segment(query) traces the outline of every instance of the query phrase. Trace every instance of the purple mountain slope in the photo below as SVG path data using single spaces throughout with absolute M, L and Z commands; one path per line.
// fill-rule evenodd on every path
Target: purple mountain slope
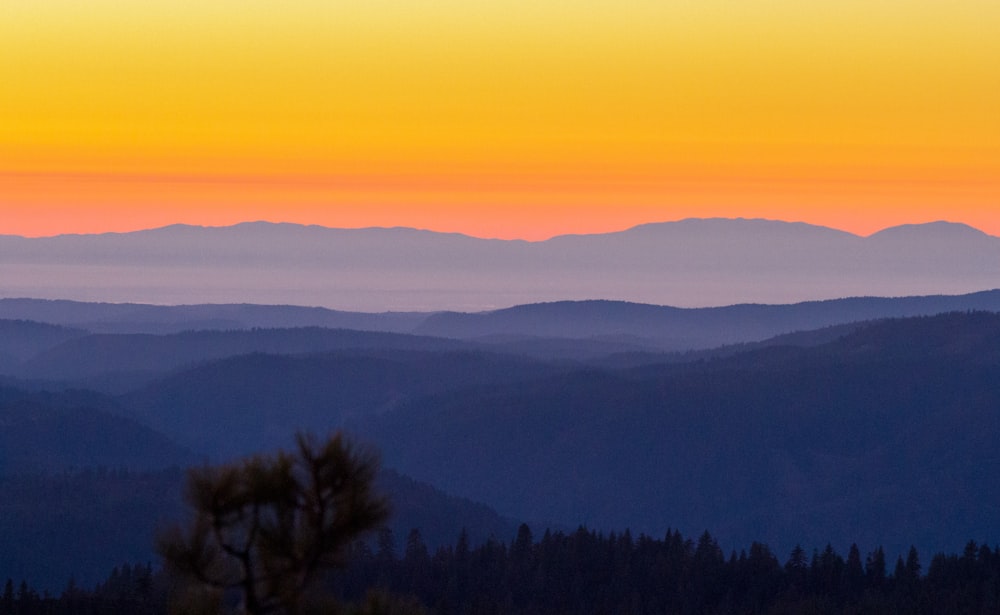
M 890 228 L 866 238 L 818 226 L 762 220 L 692 219 L 674 222 L 642 225 L 616 233 L 559 236 L 542 242 L 490 240 L 404 228 L 341 229 L 257 222 L 213 229 L 180 225 L 130 233 L 30 238 L 0 235 L 0 297 L 66 298 L 93 301 L 131 301 L 164 304 L 241 302 L 324 306 L 348 310 L 472 311 L 554 300 L 607 299 L 689 307 L 743 303 L 784 303 L 849 296 L 892 296 L 966 293 L 1000 286 L 1000 239 L 960 224 L 939 222 Z

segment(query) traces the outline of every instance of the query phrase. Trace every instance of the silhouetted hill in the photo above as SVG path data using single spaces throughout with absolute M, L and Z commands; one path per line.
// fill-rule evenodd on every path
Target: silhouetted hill
M 412 401 L 382 416 L 371 432 L 391 465 L 452 492 L 492 504 L 500 512 L 517 518 L 659 533 L 672 526 L 694 533 L 711 526 L 724 542 L 762 540 L 783 551 L 800 541 L 840 544 L 854 540 L 902 551 L 912 542 L 930 550 L 989 533 L 1000 524 L 1000 457 L 994 445 L 1000 434 L 1000 314 L 964 313 L 872 323 L 835 341 L 810 348 L 777 346 L 706 361 L 645 367 L 623 372 L 579 371 L 510 387 L 496 386 L 446 393 Z
M 851 296 L 965 293 L 1000 286 L 1000 240 L 961 225 L 938 223 L 890 229 L 867 238 L 801 223 L 737 219 L 691 219 L 641 226 L 614 233 L 562 236 L 539 242 L 487 240 L 460 235 L 400 228 L 339 229 L 258 222 L 218 228 L 175 226 L 138 232 L 32 238 L 0 236 L 0 253 L 4 253 L 5 295 L 107 301 L 139 301 L 162 304 L 243 302 L 334 306 L 351 310 L 478 311 L 497 307 L 560 300 L 609 299 L 665 305 L 698 306 L 749 303 L 783 303 Z M 329 326 L 356 326 L 342 323 L 311 323 Z
M 288 445 L 292 434 L 299 430 L 325 432 L 365 417 L 384 412 L 415 396 L 484 384 L 501 383 L 510 385 L 561 369 L 534 361 L 483 352 L 427 352 L 375 349 L 368 351 L 346 351 L 295 357 L 259 354 L 244 355 L 201 365 L 175 374 L 121 398 L 122 404 L 140 419 L 198 451 L 219 458 Z
M 958 310 L 1000 311 L 1000 289 L 959 296 L 900 297 L 896 298 L 860 297 L 782 305 L 736 305 L 723 307 L 689 309 L 610 301 L 566 301 L 518 306 L 506 309 L 480 313 L 443 312 L 431 315 L 415 330 L 425 335 L 489 341 L 489 336 L 528 336 L 590 339 L 609 336 L 630 337 L 641 343 L 656 345 L 661 350 L 680 351 L 762 340 L 791 332 L 813 330 L 840 324 L 891 317 L 926 315 Z
M 97 334 L 74 338 L 25 362 L 17 372 L 21 377 L 100 382 L 99 377 L 108 380 L 110 375 L 117 375 L 132 386 L 174 369 L 209 360 L 254 352 L 295 354 L 354 348 L 450 350 L 469 347 L 462 342 L 410 335 L 312 327 L 292 329 L 267 329 L 224 331 L 191 331 L 167 335 L 133 334 Z
M 797 331 L 779 335 L 757 342 L 746 342 L 721 346 L 704 350 L 672 351 L 629 351 L 603 355 L 597 355 L 584 362 L 590 366 L 612 369 L 625 369 L 649 365 L 678 364 L 716 359 L 778 346 L 803 347 L 813 347 L 832 342 L 858 329 L 869 326 L 878 321 L 859 321 L 812 330 Z
M 0 578 L 24 579 L 55 594 L 65 589 L 70 578 L 83 587 L 90 587 L 105 578 L 112 567 L 127 563 L 159 563 L 153 548 L 156 528 L 167 521 L 179 517 L 182 510 L 181 493 L 184 473 L 178 468 L 149 473 L 134 473 L 103 469 L 72 473 L 0 476 L 0 553 Z
M 0 395 L 0 474 L 59 472 L 99 467 L 143 470 L 193 462 L 194 456 L 160 434 L 133 420 L 112 412 L 116 407 L 112 400 L 91 393 L 71 391 L 60 393 L 32 392 L 3 388 Z
M 96 333 L 140 333 L 163 334 L 197 330 L 230 330 L 234 329 L 319 327 L 408 333 L 427 316 L 422 313 L 367 313 L 338 311 L 324 308 L 282 305 L 225 304 L 177 305 L 155 305 L 131 303 L 92 303 L 76 301 L 18 298 L 0 299 L 0 318 L 34 320 L 72 326 Z
M 474 338 L 475 342 L 485 349 L 495 352 L 552 361 L 592 362 L 627 353 L 648 353 L 664 354 L 655 341 L 624 335 L 615 335 L 578 338 L 560 337 L 544 337 L 521 335 L 494 335 Z
M 0 319 L 0 373 L 13 369 L 22 361 L 75 337 L 85 335 L 87 331 L 43 323 L 24 320 L 10 320 Z
M 377 479 L 377 488 L 390 497 L 392 512 L 388 525 L 393 532 L 399 554 L 405 549 L 405 539 L 411 529 L 419 529 L 426 544 L 432 549 L 453 544 L 463 529 L 467 530 L 469 541 L 473 544 L 480 544 L 491 538 L 507 539 L 516 533 L 518 522 L 498 515 L 495 510 L 481 503 L 449 495 L 425 483 L 417 481 L 388 468 L 382 468 Z

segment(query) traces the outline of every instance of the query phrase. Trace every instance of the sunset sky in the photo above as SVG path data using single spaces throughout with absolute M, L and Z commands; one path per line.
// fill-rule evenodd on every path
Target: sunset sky
M 893 224 L 948 219 L 1000 235 L 1000 6 L 996 0 L 460 0 L 87 0 L 3 0 L 0 4 L 0 234 L 43 235 L 133 230 L 177 223 L 224 225 L 247 220 L 285 221 L 336 226 L 410 226 L 490 237 L 541 239 L 560 233 L 614 231 L 640 223 L 694 217 L 761 217 L 811 222 L 865 235 Z

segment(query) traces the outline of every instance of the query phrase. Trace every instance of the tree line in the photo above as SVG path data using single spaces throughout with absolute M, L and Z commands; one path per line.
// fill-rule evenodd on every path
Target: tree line
M 831 546 L 810 553 L 798 546 L 783 561 L 761 542 L 727 556 L 708 532 L 693 540 L 671 530 L 662 539 L 626 532 L 606 534 L 582 528 L 572 532 L 548 531 L 538 540 L 524 524 L 511 542 L 492 539 L 473 547 L 463 532 L 454 543 L 431 552 L 415 529 L 398 545 L 391 531 L 382 529 L 375 540 L 354 542 L 348 550 L 348 566 L 328 573 L 321 582 L 340 605 L 355 605 L 325 612 L 448 615 L 668 614 L 787 613 L 846 614 L 887 613 L 1000 613 L 1000 548 L 970 541 L 959 554 L 938 553 L 925 564 L 916 549 L 892 562 L 880 547 L 863 555 L 855 544 L 843 556 Z M 105 581 L 88 590 L 70 583 L 59 596 L 38 593 L 26 583 L 8 580 L 0 597 L 0 615 L 159 615 L 171 612 L 168 599 L 177 586 L 169 574 L 147 564 L 116 567 Z
M 852 544 L 845 558 L 830 545 L 810 553 L 797 546 L 783 562 L 762 542 L 727 556 L 707 531 L 694 541 L 672 530 L 660 539 L 628 532 L 605 534 L 582 528 L 570 533 L 547 531 L 536 541 L 528 525 L 522 525 L 512 542 L 492 540 L 472 549 L 463 535 L 451 546 L 429 553 L 416 529 L 409 534 L 397 557 L 392 537 L 383 530 L 374 548 L 364 543 L 355 543 L 351 566 L 336 577 L 341 598 L 356 599 L 375 586 L 394 595 L 413 596 L 432 613 L 443 615 L 664 614 L 741 613 L 1000 613 L 1000 550 L 969 541 L 960 555 L 936 554 L 925 567 L 916 548 L 892 562 L 880 547 L 863 556 L 858 546 Z

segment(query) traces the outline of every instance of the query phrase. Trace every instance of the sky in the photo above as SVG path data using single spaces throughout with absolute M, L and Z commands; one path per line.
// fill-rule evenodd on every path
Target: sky
M 1000 236 L 1000 2 L 993 0 L 377 0 L 3 0 L 0 4 L 0 234 L 43 235 L 136 230 L 175 223 L 226 225 L 248 220 L 286 221 L 339 227 L 408 226 L 488 237 L 542 239 L 557 234 L 613 231 L 646 222 L 698 217 L 762 217 L 826 225 L 865 235 L 895 224 L 951 219 Z

